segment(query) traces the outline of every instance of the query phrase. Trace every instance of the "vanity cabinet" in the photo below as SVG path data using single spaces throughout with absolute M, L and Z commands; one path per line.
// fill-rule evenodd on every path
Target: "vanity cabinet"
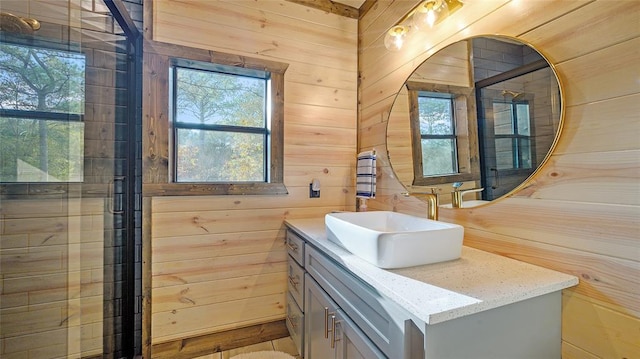
M 398 322 L 393 319 L 407 316 L 394 316 L 400 309 L 374 292 L 364 283 L 346 271 L 311 245 L 307 243 L 295 231 L 287 230 L 287 240 L 289 276 L 287 307 L 287 325 L 294 341 L 299 349 L 299 353 L 308 359 L 345 358 L 351 359 L 364 358 L 404 358 L 404 322 Z M 302 329 L 298 323 L 303 318 Z M 301 253 L 304 260 L 299 262 Z
M 305 254 L 305 266 L 309 278 L 313 279 L 347 316 L 355 325 L 357 329 L 363 333 L 367 340 L 377 347 L 381 353 L 391 358 L 405 358 L 404 338 L 405 322 L 407 315 L 400 307 L 395 305 L 379 294 L 366 284 L 354 276 L 314 247 L 309 244 Z M 309 295 L 309 290 L 305 290 L 305 295 Z M 307 320 L 305 325 L 312 321 Z
M 287 309 L 287 325 L 305 359 L 362 358 L 370 359 L 381 358 L 403 359 L 464 358 L 486 359 L 503 358 L 533 359 L 561 357 L 561 290 L 577 284 L 575 277 L 470 248 L 463 247 L 463 255 L 460 260 L 393 270 L 384 270 L 365 262 L 327 239 L 323 221 L 316 219 L 289 220 L 287 238 L 291 238 L 290 258 L 292 262 Z M 294 294 L 301 284 L 303 293 Z
M 304 320 L 305 322 L 304 304 L 305 270 L 304 265 L 305 241 L 292 231 L 287 231 L 285 240 L 288 254 L 287 262 L 288 264 L 288 291 L 286 305 L 286 325 L 299 353 L 304 353 Z
M 307 273 L 305 281 L 305 311 L 306 315 L 305 326 L 306 341 L 304 357 L 308 359 L 331 359 L 335 358 L 346 359 L 363 359 L 386 358 L 378 349 L 341 309 L 321 287 Z
M 306 271 L 306 262 L 310 262 L 317 277 L 327 285 L 326 278 L 326 265 L 319 265 L 317 259 L 321 254 L 312 248 L 295 232 L 288 230 L 286 236 L 286 245 L 288 253 L 288 290 L 286 308 L 286 324 L 299 353 L 305 358 L 326 359 L 338 358 L 343 359 L 365 359 L 386 358 L 367 336 L 356 325 L 349 317 Z M 332 295 L 337 296 L 335 290 Z

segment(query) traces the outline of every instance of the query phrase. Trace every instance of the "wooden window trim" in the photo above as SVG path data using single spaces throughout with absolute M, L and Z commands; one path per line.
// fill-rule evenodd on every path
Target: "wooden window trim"
M 480 179 L 479 149 L 477 147 L 477 137 L 477 122 L 467 120 L 476 118 L 475 94 L 472 88 L 461 87 L 457 86 L 415 82 L 407 82 L 411 128 L 414 177 L 412 186 L 426 186 L 443 184 L 455 182 L 476 181 Z M 459 173 L 446 175 L 424 177 L 423 173 L 419 124 L 417 119 L 419 115 L 418 106 L 418 93 L 421 91 L 445 93 L 454 95 L 454 108 L 466 107 L 466 113 L 455 113 L 456 131 L 458 154 Z
M 143 115 L 143 196 L 233 195 L 286 195 L 288 192 L 283 182 L 284 176 L 284 74 L 289 64 L 205 50 L 170 44 L 149 41 L 144 44 Z M 269 182 L 232 183 L 175 183 L 170 181 L 170 135 L 169 96 L 169 70 L 173 58 L 193 60 L 267 71 L 271 73 L 271 145 L 270 178 Z

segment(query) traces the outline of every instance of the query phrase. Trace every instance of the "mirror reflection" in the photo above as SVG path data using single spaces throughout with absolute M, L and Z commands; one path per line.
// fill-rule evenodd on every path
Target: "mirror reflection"
M 448 46 L 432 56 L 419 66 L 401 88 L 390 112 L 387 131 L 387 148 L 391 165 L 397 177 L 409 192 L 423 192 L 435 187 L 439 189 L 441 200 L 445 207 L 468 207 L 483 204 L 508 194 L 531 176 L 546 159 L 555 142 L 561 127 L 561 91 L 555 72 L 541 54 L 531 47 L 515 39 L 498 36 L 469 38 Z

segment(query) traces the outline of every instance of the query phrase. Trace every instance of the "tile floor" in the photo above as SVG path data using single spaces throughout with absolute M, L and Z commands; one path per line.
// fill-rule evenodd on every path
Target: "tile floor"
M 238 348 L 222 352 L 198 357 L 193 359 L 228 359 L 238 354 L 259 351 L 280 351 L 288 353 L 298 359 L 300 358 L 294 343 L 290 337 L 287 337 L 279 339 L 260 343 L 240 348 Z

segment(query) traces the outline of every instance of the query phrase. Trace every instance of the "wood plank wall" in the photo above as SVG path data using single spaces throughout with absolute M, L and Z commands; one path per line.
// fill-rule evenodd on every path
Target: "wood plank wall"
M 332 14 L 283 0 L 269 1 L 191 1 L 166 0 L 153 3 L 153 26 L 146 39 L 290 64 L 285 74 L 284 181 L 289 195 L 275 196 L 210 196 L 152 197 L 151 202 L 151 220 L 152 344 L 156 344 L 283 319 L 286 284 L 286 252 L 284 246 L 283 219 L 320 216 L 331 210 L 355 210 L 355 173 L 357 110 L 357 20 Z M 309 199 L 309 184 L 314 177 L 321 182 L 321 198 Z M 151 99 L 157 103 L 167 100 Z
M 30 358 L 83 357 L 101 354 L 103 345 L 104 199 L 62 199 L 10 200 L 0 199 L 0 262 L 1 268 L 0 283 L 3 291 L 0 297 L 0 358 Z
M 418 35 L 400 53 L 387 52 L 382 43 L 382 34 L 419 1 L 379 1 L 360 21 L 359 68 L 360 72 L 358 137 L 360 150 L 385 148 L 387 117 L 396 94 L 413 69 L 429 56 L 449 44 L 470 36 L 488 34 L 503 34 L 517 37 L 530 43 L 548 57 L 556 67 L 564 87 L 565 125 L 561 139 L 551 159 L 526 187 L 510 197 L 480 208 L 461 210 L 442 210 L 440 219 L 465 225 L 465 245 L 471 246 L 578 276 L 581 280 L 579 286 L 563 292 L 563 358 L 640 358 L 640 140 L 640 89 L 637 82 L 640 59 L 640 1 L 478 1 L 469 3 L 427 35 Z M 419 215 L 424 215 L 425 204 L 413 198 L 405 199 L 397 194 L 404 190 L 380 150 L 379 196 L 369 204 L 371 209 L 392 210 Z

